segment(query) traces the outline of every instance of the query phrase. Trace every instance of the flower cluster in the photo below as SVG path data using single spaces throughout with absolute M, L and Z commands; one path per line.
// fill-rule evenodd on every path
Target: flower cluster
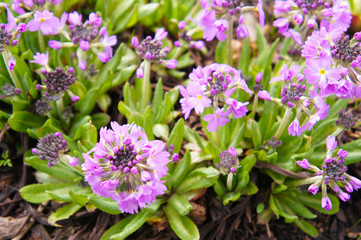
M 164 62 L 167 68 L 172 69 L 177 68 L 177 60 L 175 59 L 165 60 L 167 54 L 169 53 L 170 49 L 169 47 L 163 47 L 163 39 L 167 38 L 168 32 L 161 28 L 157 28 L 154 38 L 148 36 L 139 43 L 138 37 L 133 37 L 131 42 L 136 51 L 141 59 L 146 61 L 162 63 Z M 137 70 L 137 77 L 142 79 L 144 72 L 144 61 Z
M 37 148 L 33 148 L 32 151 L 33 154 L 38 156 L 41 160 L 48 161 L 49 168 L 57 164 L 62 160 L 67 160 L 71 166 L 75 166 L 77 163 L 78 159 L 65 154 L 69 151 L 68 149 L 67 142 L 65 141 L 61 132 L 55 132 L 57 133 L 53 133 L 46 135 L 40 139 L 37 145 Z
M 192 40 L 192 36 L 188 35 L 188 31 L 186 29 L 186 22 L 184 21 L 180 21 L 178 25 L 178 28 L 180 32 L 179 35 L 179 40 L 174 42 L 174 46 L 178 47 L 185 46 L 189 46 L 190 48 L 194 48 L 198 50 L 201 50 L 205 45 L 204 41 L 201 40 L 195 41 Z
M 39 91 L 44 90 L 45 92 L 44 94 L 47 99 L 56 101 L 60 99 L 65 91 L 67 91 L 71 97 L 72 101 L 76 101 L 79 100 L 79 97 L 73 94 L 68 88 L 70 86 L 75 83 L 74 71 L 72 67 L 70 67 L 65 70 L 58 67 L 52 71 L 48 65 L 49 57 L 48 51 L 46 54 L 42 53 L 38 53 L 34 56 L 34 60 L 29 61 L 36 63 L 40 65 L 44 68 L 41 72 L 45 78 L 43 81 L 44 85 L 37 84 L 37 88 Z
M 328 1 L 320 0 L 290 0 L 284 1 L 280 0 L 276 0 L 274 6 L 274 16 L 282 16 L 274 21 L 272 25 L 279 29 L 279 33 L 287 37 L 292 37 L 295 43 L 302 46 L 304 40 L 301 36 L 307 36 L 308 29 L 319 29 L 319 23 L 330 25 L 334 29 L 338 29 L 341 31 L 346 31 L 350 24 L 352 17 L 344 0 L 334 0 L 331 5 Z M 295 26 L 300 25 L 299 32 L 290 27 L 291 21 Z
M 194 108 L 196 113 L 201 114 L 204 110 L 204 108 L 210 107 L 213 101 L 213 106 L 215 113 L 206 115 L 202 119 L 209 122 L 207 128 L 210 131 L 215 131 L 219 126 L 223 126 L 230 120 L 227 118 L 232 112 L 235 118 L 240 118 L 246 115 L 248 102 L 243 103 L 236 100 L 231 97 L 237 88 L 241 89 L 251 95 L 252 94 L 245 81 L 241 77 L 241 71 L 235 69 L 227 65 L 214 63 L 203 68 L 198 66 L 189 76 L 191 81 L 186 88 L 180 84 L 180 92 L 183 97 L 180 101 L 182 107 L 182 111 L 186 120 L 189 116 L 191 111 Z M 226 110 L 218 107 L 219 101 L 225 103 Z
M 19 14 L 25 14 L 26 11 L 30 11 L 43 10 L 49 7 L 50 3 L 51 4 L 55 5 L 60 3 L 64 0 L 14 0 L 12 6 L 11 6 L 13 10 Z
M 169 161 L 170 154 L 165 149 L 165 143 L 157 140 L 153 141 L 149 141 L 143 129 L 133 124 L 121 125 L 115 122 L 111 122 L 111 129 L 103 128 L 100 131 L 100 140 L 92 150 L 88 153 L 83 155 L 85 161 L 82 167 L 86 174 L 85 179 L 97 195 L 105 197 L 110 197 L 118 203 L 120 211 L 131 213 L 138 212 L 138 207 L 143 208 L 155 201 L 157 195 L 163 194 L 167 189 L 161 178 L 166 175 L 168 170 L 166 165 Z
M 259 97 L 265 100 L 274 102 L 282 105 L 287 108 L 296 108 L 296 117 L 294 121 L 289 125 L 288 131 L 289 135 L 296 136 L 300 136 L 301 133 L 307 130 L 311 130 L 314 125 L 320 120 L 324 119 L 327 117 L 330 106 L 326 104 L 324 99 L 318 95 L 316 91 L 312 90 L 309 90 L 309 96 L 305 95 L 307 87 L 305 81 L 305 76 L 302 74 L 300 72 L 301 67 L 297 65 L 293 65 L 292 67 L 288 68 L 286 64 L 280 69 L 280 76 L 277 76 L 271 79 L 270 83 L 278 81 L 282 82 L 283 86 L 281 92 L 281 98 L 271 97 L 269 93 L 264 90 L 262 94 L 258 94 Z M 302 111 L 308 116 L 308 121 L 302 126 L 300 126 L 300 120 Z M 311 110 L 312 102 L 314 106 L 316 111 Z
M 8 23 L 5 24 L 3 23 L 0 24 L 0 53 L 3 53 L 4 58 L 10 71 L 11 71 L 15 68 L 16 62 L 9 49 L 14 46 L 18 45 L 18 38 L 20 37 L 20 33 L 26 32 L 27 28 L 26 24 L 21 22 L 17 25 L 17 21 L 20 21 L 20 19 L 16 19 L 6 5 L 4 6 L 6 9 L 7 13 L 7 17 Z
M 235 151 L 234 147 L 231 147 L 227 150 L 229 151 L 223 151 L 219 154 L 220 160 L 220 164 L 216 163 L 216 167 L 219 172 L 224 175 L 229 174 L 235 174 L 237 169 L 239 166 L 239 158 L 238 160 L 236 149 Z
M 343 36 L 339 28 L 335 29 L 324 27 L 322 26 L 320 31 L 315 31 L 307 40 L 302 50 L 302 56 L 306 58 L 306 63 L 307 67 L 304 71 L 308 83 L 313 84 L 316 90 L 319 90 L 319 95 L 324 96 L 328 96 L 334 93 L 337 97 L 348 98 L 361 97 L 360 78 L 361 47 L 360 43 L 361 39 L 358 32 L 351 40 L 348 36 Z
M 264 24 L 265 18 L 263 8 L 263 1 L 259 0 L 256 4 L 254 1 L 228 0 L 212 0 L 210 3 L 209 0 L 200 0 L 203 9 L 197 19 L 197 23 L 204 32 L 203 38 L 210 42 L 216 36 L 218 40 L 223 41 L 227 38 L 226 30 L 230 28 L 231 30 L 233 27 L 233 23 L 234 19 L 238 19 L 239 24 L 237 28 L 237 34 L 239 38 L 243 38 L 249 35 L 248 30 L 244 23 L 244 15 L 241 15 L 248 11 L 255 11 L 255 10 L 259 12 L 259 20 L 262 27 Z
M 3 93 L 4 94 L 0 94 L 0 98 L 12 97 L 16 95 L 19 95 L 21 93 L 21 89 L 19 89 L 7 83 L 5 83 L 5 85 L 1 87 L 1 89 Z
M 344 128 L 346 129 L 350 129 L 354 127 L 355 127 L 355 125 L 359 123 L 359 119 L 358 117 L 354 115 L 352 111 L 350 112 L 345 112 L 345 110 L 341 109 L 343 110 L 340 110 L 338 118 L 336 121 L 336 125 L 340 125 Z
M 117 40 L 115 35 L 110 36 L 106 28 L 104 27 L 101 28 L 102 24 L 102 18 L 98 17 L 96 13 L 90 13 L 89 17 L 90 18 L 83 23 L 82 20 L 82 15 L 76 12 L 73 12 L 69 14 L 64 13 L 62 16 L 56 29 L 57 29 L 56 33 L 51 34 L 56 34 L 60 33 L 67 39 L 72 42 L 61 42 L 54 40 L 49 41 L 49 47 L 54 49 L 58 49 L 66 47 L 78 47 L 76 54 L 79 61 L 78 65 L 81 70 L 85 71 L 87 68 L 87 58 L 86 53 L 89 49 L 97 55 L 98 59 L 104 63 L 108 62 L 112 58 L 113 54 L 112 46 L 116 45 Z M 65 24 L 67 21 L 69 24 L 69 30 L 65 30 Z
M 340 149 L 334 158 L 332 152 L 336 147 L 337 143 L 335 136 L 328 136 L 326 142 L 327 153 L 323 163 L 321 169 L 309 163 L 307 159 L 303 159 L 302 161 L 297 161 L 297 164 L 303 168 L 314 171 L 318 175 L 312 178 L 312 182 L 314 179 L 314 183 L 310 185 L 308 189 L 311 193 L 316 194 L 321 186 L 322 192 L 322 208 L 325 208 L 328 212 L 328 210 L 332 209 L 332 204 L 327 194 L 327 186 L 329 186 L 332 190 L 336 192 L 341 200 L 346 201 L 350 198 L 350 195 L 342 190 L 341 187 L 343 187 L 348 193 L 352 192 L 361 188 L 361 180 L 358 179 L 346 173 L 348 167 L 344 165 L 348 152 Z

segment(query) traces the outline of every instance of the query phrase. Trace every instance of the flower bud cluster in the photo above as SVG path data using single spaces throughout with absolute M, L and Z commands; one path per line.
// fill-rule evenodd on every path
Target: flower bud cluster
M 326 142 L 327 153 L 323 163 L 321 169 L 309 163 L 307 159 L 303 159 L 302 161 L 297 161 L 297 164 L 301 167 L 312 171 L 316 173 L 316 176 L 311 178 L 314 180 L 314 183 L 310 185 L 308 189 L 312 194 L 317 194 L 320 185 L 322 189 L 322 208 L 325 208 L 328 212 L 328 210 L 332 209 L 332 204 L 327 194 L 327 186 L 329 186 L 332 190 L 336 192 L 341 200 L 346 201 L 350 198 L 350 195 L 342 190 L 341 187 L 342 187 L 348 192 L 352 192 L 361 188 L 361 180 L 358 179 L 346 173 L 347 169 L 347 166 L 345 166 L 345 159 L 348 155 L 347 151 L 340 149 L 335 157 L 333 157 L 332 151 L 337 147 L 337 142 L 334 136 L 328 136 Z
M 205 45 L 204 41 L 201 40 L 197 41 L 193 41 L 191 35 L 188 35 L 188 31 L 186 29 L 186 22 L 184 21 L 180 21 L 178 25 L 179 33 L 179 39 L 181 40 L 174 42 L 174 46 L 177 47 L 185 46 L 185 47 L 189 46 L 190 48 L 194 48 L 198 50 L 201 50 Z
M 50 99 L 49 101 L 48 97 L 43 97 L 39 99 L 35 102 L 35 111 L 41 115 L 43 116 L 47 114 L 48 112 L 52 110 L 52 107 L 50 105 Z
M 78 64 L 79 68 L 84 71 L 87 69 L 87 58 L 86 53 L 89 49 L 96 54 L 99 60 L 104 63 L 108 62 L 112 58 L 113 54 L 112 46 L 116 45 L 117 40 L 115 35 L 110 36 L 106 28 L 102 27 L 102 18 L 97 16 L 97 14 L 93 12 L 89 14 L 89 19 L 82 23 L 82 16 L 77 12 L 73 12 L 71 13 L 62 15 L 58 29 L 59 29 L 58 33 L 60 33 L 72 42 L 61 42 L 54 40 L 49 41 L 49 47 L 54 49 L 58 49 L 66 47 L 77 47 L 76 55 L 79 61 Z M 65 29 L 65 23 L 68 22 L 69 24 L 68 29 L 70 30 Z
M 341 110 L 340 110 L 338 118 L 336 121 L 336 125 L 341 125 L 346 129 L 350 129 L 356 125 L 359 120 L 357 116 L 354 115 L 352 111 L 350 112 L 345 112 L 345 110 L 343 109 Z
M 138 37 L 133 37 L 131 41 L 132 45 L 142 60 L 152 62 L 165 63 L 166 67 L 170 69 L 173 69 L 177 67 L 177 59 L 164 60 L 171 49 L 168 47 L 163 47 L 163 39 L 167 38 L 168 32 L 161 28 L 157 28 L 154 38 L 148 36 L 139 43 Z M 137 70 L 137 77 L 142 78 L 144 74 L 144 61 Z
M 196 21 L 200 27 L 204 32 L 203 38 L 207 41 L 212 41 L 216 36 L 218 40 L 223 41 L 227 38 L 226 31 L 234 21 L 238 21 L 237 34 L 239 38 L 243 38 L 249 35 L 248 31 L 244 23 L 244 15 L 240 15 L 248 11 L 258 11 L 259 15 L 259 21 L 262 27 L 264 25 L 265 17 L 263 9 L 263 1 L 261 0 L 255 3 L 254 1 L 226 0 L 212 0 L 211 2 L 207 1 L 201 1 L 202 7 L 203 9 L 198 17 Z
M 280 34 L 286 37 L 292 38 L 297 45 L 302 45 L 309 32 L 308 29 L 320 29 L 319 23 L 321 22 L 321 25 L 327 25 L 334 29 L 338 28 L 338 31 L 345 32 L 349 26 L 352 17 L 345 2 L 341 1 L 334 1 L 331 5 L 328 1 L 320 0 L 290 0 L 284 1 L 280 0 L 276 0 L 274 6 L 274 15 L 279 18 L 273 22 L 273 26 L 277 27 Z M 291 23 L 293 25 L 301 25 L 300 32 L 295 31 L 293 28 L 290 28 Z
M 3 95 L 0 94 L 0 98 L 12 97 L 16 95 L 19 95 L 21 93 L 21 89 L 19 89 L 7 83 L 5 83 L 5 85 L 1 87 L 1 89 L 3 93 Z
M 58 132 L 46 135 L 40 139 L 37 145 L 37 148 L 32 148 L 32 152 L 34 155 L 38 155 L 39 158 L 48 162 L 49 167 L 56 165 L 60 160 L 60 159 L 68 150 L 67 143 L 64 139 L 62 133 Z
M 219 172 L 224 175 L 229 174 L 235 174 L 237 169 L 239 166 L 239 158 L 238 160 L 236 149 L 235 151 L 234 147 L 229 147 L 231 148 L 227 151 L 223 151 L 219 154 L 220 160 L 220 164 L 216 163 L 216 167 Z

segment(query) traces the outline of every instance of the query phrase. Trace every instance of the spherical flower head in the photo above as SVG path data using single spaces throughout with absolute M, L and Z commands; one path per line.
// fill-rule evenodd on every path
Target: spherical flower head
M 37 145 L 37 148 L 33 148 L 31 152 L 35 155 L 38 155 L 39 158 L 48 162 L 49 167 L 56 165 L 68 150 L 67 146 L 67 142 L 64 139 L 62 133 L 58 132 L 54 133 L 53 133 L 46 135 L 40 139 Z
M 155 201 L 157 195 L 163 194 L 167 188 L 161 178 L 166 175 L 168 170 L 166 165 L 169 161 L 170 154 L 165 149 L 165 143 L 157 140 L 153 141 L 149 141 L 143 129 L 134 124 L 120 125 L 115 122 L 111 122 L 111 129 L 102 128 L 100 131 L 100 139 L 95 148 L 89 153 L 83 155 L 85 161 L 81 168 L 85 171 L 85 179 L 89 184 L 96 195 L 106 197 L 110 197 L 118 203 L 120 211 L 130 213 L 138 212 L 138 208 L 143 208 Z
M 47 71 L 45 70 L 41 73 L 43 74 L 45 78 L 43 81 L 44 82 L 46 86 L 46 90 L 48 94 L 58 94 L 63 92 L 67 90 L 69 86 L 70 86 L 75 83 L 75 77 L 74 77 L 72 68 L 67 69 L 69 70 L 64 70 L 59 67 L 58 67 L 53 71 Z
M 218 164 L 217 162 L 216 166 L 217 170 L 222 174 L 226 175 L 227 174 L 235 174 L 236 172 L 236 170 L 239 166 L 239 158 L 238 160 L 236 149 L 235 151 L 234 147 L 229 147 L 231 148 L 227 151 L 222 151 L 219 155 L 220 159 L 220 163 Z

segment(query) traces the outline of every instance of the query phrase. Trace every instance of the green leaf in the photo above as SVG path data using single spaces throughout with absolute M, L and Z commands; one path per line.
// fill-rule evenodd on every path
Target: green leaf
M 332 209 L 329 211 L 324 210 L 321 205 L 322 194 L 320 193 L 315 194 L 317 195 L 311 195 L 307 193 L 299 193 L 297 196 L 297 200 L 304 204 L 305 205 L 314 209 L 322 213 L 331 215 L 337 213 L 339 209 L 339 203 L 338 199 L 334 196 L 329 194 L 330 195 L 328 195 L 332 203 Z
M 219 173 L 215 168 L 211 167 L 202 167 L 204 168 L 199 168 L 194 170 L 188 174 L 182 182 L 182 184 L 177 187 L 176 190 L 177 193 L 185 193 L 185 192 L 197 189 L 203 188 L 207 188 L 213 185 L 214 185 L 218 178 L 219 174 Z
M 146 4 L 139 7 L 138 15 L 138 19 L 140 20 L 154 13 L 160 6 L 160 4 L 158 3 L 148 3 L 150 4 Z
M 283 204 L 287 205 L 289 208 L 297 214 L 303 217 L 308 219 L 312 219 L 317 217 L 317 215 L 313 214 L 310 210 L 298 201 L 297 202 L 297 198 L 293 198 L 286 196 L 281 196 L 283 197 L 279 197 L 279 199 L 282 203 Z
M 294 221 L 294 223 L 303 231 L 312 237 L 317 237 L 318 235 L 318 231 L 312 224 L 307 221 L 303 219 L 299 219 Z
M 69 192 L 70 198 L 71 196 L 72 201 L 82 206 L 84 206 L 87 204 L 89 195 L 92 195 L 92 191 L 89 187 L 87 188 L 79 188 L 71 189 Z
M 183 216 L 179 215 L 177 211 L 173 209 L 170 205 L 167 205 L 163 207 L 163 209 L 166 214 L 171 227 L 180 239 L 185 240 L 195 240 L 200 239 L 200 237 L 198 229 L 195 223 L 190 219 L 186 216 Z
M 108 114 L 102 113 L 96 113 L 98 114 L 93 114 L 91 117 L 91 121 L 94 126 L 98 129 L 106 125 L 110 122 L 110 116 Z
M 191 210 L 193 210 L 193 206 L 185 199 L 181 196 L 176 193 L 174 193 L 168 200 L 168 204 L 175 210 L 176 210 L 179 215 L 183 216 L 188 215 Z
M 153 117 L 150 106 L 147 106 L 144 112 L 144 120 L 143 124 L 144 130 L 146 134 L 147 135 L 149 140 L 154 140 L 153 129 Z
M 97 99 L 99 95 L 99 88 L 97 87 L 93 88 L 91 88 L 83 99 L 80 99 L 78 103 L 76 103 L 76 110 L 81 111 L 79 112 L 83 115 L 88 115 L 93 110 Z
M 261 145 L 262 138 L 260 128 L 258 123 L 252 119 L 248 119 L 250 122 L 251 120 L 252 136 L 252 140 L 254 147 L 254 149 L 259 149 Z
M 31 184 L 24 187 L 20 189 L 20 193 L 22 197 L 23 198 L 27 201 L 33 203 L 40 203 L 51 200 L 52 198 L 46 191 L 54 190 L 58 189 L 67 188 L 70 186 L 74 186 L 74 184 L 70 183 L 49 184 L 42 184 L 38 183 L 40 184 Z
M 79 174 L 74 171 L 69 167 L 62 163 L 60 163 L 52 167 L 49 167 L 47 161 L 42 160 L 37 156 L 33 156 L 29 157 L 25 157 L 25 163 L 31 166 L 39 171 L 44 172 L 54 177 L 77 183 L 78 182 L 82 180 L 82 178 Z
M 153 127 L 153 132 L 156 137 L 164 139 L 168 139 L 169 133 L 169 129 L 168 125 L 164 124 L 155 124 Z
M 137 214 L 131 215 L 125 218 L 118 222 L 106 231 L 101 238 L 101 240 L 110 240 L 108 239 L 120 240 L 124 239 L 131 234 L 137 230 L 145 223 L 147 219 L 152 213 L 153 212 L 146 210 L 148 209 L 143 209 Z
M 102 211 L 111 214 L 119 214 L 122 212 L 119 210 L 119 206 L 117 202 L 110 198 L 99 197 L 95 195 L 90 195 L 88 198 L 90 203 L 97 207 L 98 208 Z
M 71 202 L 71 198 L 68 191 L 73 190 L 81 189 L 81 187 L 77 185 L 70 185 L 70 186 L 59 189 L 51 190 L 47 190 L 46 193 L 48 193 L 52 198 L 52 199 L 65 202 Z
M 43 124 L 45 121 L 45 119 L 36 115 L 34 115 L 26 111 L 17 111 L 19 112 L 14 112 L 9 119 L 8 122 L 11 128 L 16 131 L 21 132 L 26 132 L 30 128 L 40 128 Z
M 178 120 L 178 121 L 172 130 L 170 134 L 169 139 L 167 145 L 173 144 L 174 145 L 174 149 L 173 151 L 174 153 L 178 153 L 181 147 L 183 141 L 184 133 L 184 119 L 182 118 Z
M 172 174 L 170 175 L 169 176 L 169 180 L 168 180 L 173 188 L 177 188 L 191 168 L 191 158 L 189 150 L 187 149 L 185 154 L 183 158 L 177 162 L 177 163 Z
M 43 126 L 36 130 L 36 134 L 38 138 L 44 137 L 44 136 L 48 134 L 57 132 L 61 132 L 61 130 L 59 128 L 55 127 L 53 123 L 53 119 L 48 119 L 44 124 Z
M 241 193 L 239 192 L 229 192 L 225 194 L 223 198 L 223 205 L 228 205 L 230 201 L 234 201 L 233 202 L 239 199 L 241 195 Z
M 274 103 L 267 101 L 264 105 L 263 110 L 264 110 L 261 118 L 259 122 L 261 133 L 262 131 L 263 140 L 262 138 L 263 141 L 269 139 L 269 134 L 275 122 L 277 115 L 277 107 Z
M 244 39 L 240 56 L 238 63 L 238 69 L 240 69 L 244 74 L 248 75 L 250 62 L 251 62 L 251 52 L 250 41 L 249 37 L 248 37 Z
M 48 221 L 51 224 L 59 226 L 59 225 L 56 224 L 56 221 L 67 219 L 72 215 L 82 208 L 82 206 L 75 203 L 70 203 L 66 205 L 65 206 L 58 209 L 49 216 Z
M 103 112 L 106 112 L 109 107 L 111 104 L 111 99 L 109 95 L 107 94 L 104 94 L 100 95 L 97 99 L 97 101 L 96 101 L 100 108 Z
M 227 41 L 219 41 L 217 44 L 215 52 L 215 59 L 218 64 L 227 64 Z

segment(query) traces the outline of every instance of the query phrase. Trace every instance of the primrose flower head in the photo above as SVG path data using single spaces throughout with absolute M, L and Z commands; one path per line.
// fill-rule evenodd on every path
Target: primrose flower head
M 57 164 L 58 164 L 62 157 L 64 157 L 66 152 L 68 152 L 67 142 L 64 139 L 62 133 L 59 132 L 53 133 L 46 135 L 40 139 L 37 145 L 37 148 L 33 148 L 32 151 L 33 154 L 38 156 L 40 159 L 50 162 L 48 163 L 49 167 L 51 167 Z
M 0 88 L 2 90 L 3 94 L 4 95 L 0 94 L 0 98 L 12 97 L 16 95 L 19 95 L 21 93 L 21 89 L 19 89 L 7 83 L 5 83 L 5 85 Z
M 88 153 L 83 155 L 85 161 L 82 167 L 86 174 L 85 179 L 97 195 L 105 197 L 110 197 L 119 204 L 119 209 L 123 212 L 133 213 L 138 212 L 138 208 L 143 208 L 155 201 L 157 195 L 163 194 L 167 188 L 161 178 L 166 175 L 168 170 L 166 165 L 169 161 L 170 155 L 165 149 L 166 147 L 165 143 L 157 140 L 153 141 L 149 141 L 143 129 L 134 124 L 120 125 L 115 122 L 111 122 L 111 129 L 102 128 L 100 131 L 100 140 L 92 150 Z
M 43 74 L 45 78 L 43 81 L 45 85 L 37 85 L 38 90 L 45 90 L 45 96 L 51 97 L 50 98 L 50 100 L 57 100 L 61 97 L 62 97 L 63 92 L 68 90 L 68 87 L 75 83 L 75 78 L 72 73 L 74 73 L 73 68 L 69 68 L 66 70 L 64 70 L 59 67 L 58 67 L 53 71 L 48 71 L 44 69 L 42 70 L 42 74 Z
M 220 160 L 220 164 L 216 163 L 216 167 L 218 171 L 222 174 L 226 175 L 227 174 L 235 174 L 236 172 L 236 170 L 239 166 L 239 158 L 238 160 L 236 149 L 235 151 L 234 147 L 230 147 L 228 151 L 223 151 L 219 154 Z
M 316 173 L 315 181 L 309 188 L 312 194 L 316 194 L 321 186 L 322 192 L 322 208 L 325 208 L 328 212 L 332 207 L 330 199 L 327 195 L 327 185 L 338 195 L 341 200 L 346 201 L 350 198 L 350 195 L 342 190 L 341 187 L 343 187 L 347 192 L 351 192 L 354 190 L 358 190 L 361 186 L 361 180 L 358 179 L 346 173 L 348 167 L 344 165 L 347 156 L 347 152 L 341 149 L 337 152 L 336 156 L 333 156 L 332 151 L 337 147 L 337 142 L 334 136 L 328 136 L 326 143 L 327 152 L 323 163 L 321 169 L 309 163 L 307 159 L 303 159 L 302 161 L 297 161 L 297 164 L 303 168 L 310 170 Z

